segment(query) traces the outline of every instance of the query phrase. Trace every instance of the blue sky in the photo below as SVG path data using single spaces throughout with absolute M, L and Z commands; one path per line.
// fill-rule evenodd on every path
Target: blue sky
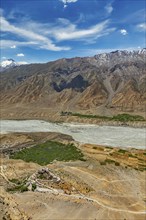
M 107 52 L 119 49 L 137 49 L 145 47 L 146 19 L 146 4 L 144 0 L 1 0 L 1 7 L 0 11 L 1 19 L 1 59 L 4 60 L 10 58 L 23 63 L 46 62 L 62 58 L 66 58 L 80 56 L 92 56 L 98 53 Z

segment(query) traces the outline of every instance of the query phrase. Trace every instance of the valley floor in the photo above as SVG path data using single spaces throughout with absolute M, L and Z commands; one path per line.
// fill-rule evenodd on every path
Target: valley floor
M 24 143 L 30 143 L 30 139 L 34 141 L 34 144 L 43 141 L 50 140 L 60 141 L 65 143 L 69 143 L 73 141 L 69 137 L 55 133 L 53 134 L 33 133 L 35 134 L 17 134 L 20 143 L 16 142 L 16 134 L 7 135 L 7 143 L 9 143 L 10 148 L 8 149 L 1 155 L 1 171 L 0 175 L 1 185 L 1 194 L 0 207 L 2 215 L 1 219 L 22 220 L 41 220 L 66 220 L 70 219 L 75 220 L 81 219 L 88 220 L 96 219 L 101 220 L 109 219 L 114 220 L 144 220 L 145 218 L 146 187 L 145 182 L 146 173 L 145 168 L 146 154 L 146 150 L 138 150 L 134 149 L 124 150 L 117 148 L 98 146 L 100 145 L 80 144 L 74 142 L 84 155 L 87 161 L 71 161 L 67 162 L 55 161 L 52 163 L 45 166 L 30 162 L 28 163 L 21 160 L 13 160 L 8 157 L 10 149 L 17 150 L 19 145 L 24 147 Z M 17 185 L 18 180 L 23 181 L 30 178 L 38 183 L 38 187 L 34 191 L 20 192 L 7 190 Z M 43 168 L 48 169 L 56 176 L 60 178 L 60 183 L 53 182 L 42 175 L 35 180 L 36 173 L 43 169 Z M 6 142 L 6 134 L 4 139 L 1 135 L 1 143 L 5 140 Z

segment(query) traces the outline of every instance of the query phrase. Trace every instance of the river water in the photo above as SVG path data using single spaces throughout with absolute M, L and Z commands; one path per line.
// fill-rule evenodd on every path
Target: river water
M 20 132 L 57 132 L 70 135 L 74 138 L 74 140 L 78 141 L 82 143 L 98 144 L 107 146 L 120 147 L 130 147 L 134 148 L 145 149 L 146 147 L 146 129 L 144 128 L 119 127 L 115 126 L 101 126 L 88 124 L 62 123 L 63 124 L 52 123 L 40 120 L 1 120 L 0 123 L 0 133 L 2 134 Z

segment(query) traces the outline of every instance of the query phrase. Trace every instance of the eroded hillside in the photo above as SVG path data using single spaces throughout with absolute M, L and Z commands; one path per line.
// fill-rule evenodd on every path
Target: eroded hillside
M 93 57 L 63 59 L 43 64 L 33 64 L 14 67 L 7 70 L 1 73 L 1 84 L 0 88 L 1 96 L 1 116 L 4 117 L 16 117 L 16 114 L 20 118 L 31 116 L 32 117 L 47 117 L 51 114 L 52 115 L 57 114 L 64 110 L 75 112 L 87 112 L 99 114 L 110 115 L 120 112 L 136 112 L 144 115 L 146 102 L 146 92 L 145 88 L 146 76 L 145 63 L 146 49 L 131 52 L 125 51 L 118 51 L 97 55 Z

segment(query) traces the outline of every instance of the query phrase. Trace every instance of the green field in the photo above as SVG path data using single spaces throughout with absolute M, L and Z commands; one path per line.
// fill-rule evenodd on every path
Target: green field
M 122 122 L 137 121 L 145 121 L 144 117 L 143 117 L 139 115 L 132 115 L 124 113 L 125 114 L 119 114 L 111 117 L 109 116 L 92 115 L 84 114 L 69 112 L 61 112 L 62 117 L 63 116 L 67 115 L 71 116 L 75 116 L 81 118 L 97 119 L 99 119 L 109 121 L 118 121 Z
M 68 144 L 66 145 L 59 142 L 49 141 L 45 142 L 45 143 L 37 145 L 31 148 L 27 148 L 15 153 L 14 154 L 10 156 L 10 158 L 15 159 L 21 159 L 27 162 L 33 162 L 37 163 L 41 165 L 46 165 L 54 161 L 54 160 L 61 161 L 67 161 L 74 160 L 72 161 L 79 160 L 84 160 L 84 156 L 81 151 L 72 144 Z

